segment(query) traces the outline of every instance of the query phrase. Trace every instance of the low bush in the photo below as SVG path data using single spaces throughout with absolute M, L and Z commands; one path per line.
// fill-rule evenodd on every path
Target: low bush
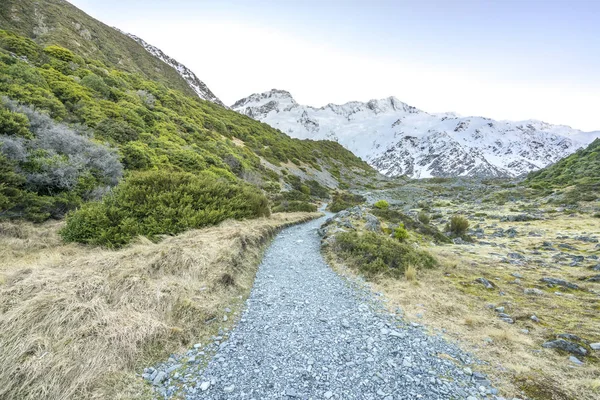
M 0 104 L 0 119 L 4 114 L 11 117 L 0 123 L 0 154 L 3 158 L 3 169 L 20 178 L 1 181 L 4 192 L 20 193 L 20 197 L 12 196 L 14 201 L 0 203 L 0 217 L 11 218 L 24 218 L 39 222 L 51 217 L 60 218 L 67 211 L 79 205 L 84 201 L 96 199 L 110 187 L 117 184 L 123 173 L 123 167 L 115 150 L 93 140 L 84 129 L 70 127 L 54 121 L 50 117 L 27 106 L 23 106 L 4 98 Z
M 378 208 L 379 209 L 388 209 L 389 207 L 389 203 L 385 200 L 380 200 L 374 203 L 374 207 Z
M 358 269 L 368 277 L 374 277 L 380 275 L 386 275 L 398 278 L 404 276 L 405 269 L 409 266 L 424 268 L 434 268 L 437 264 L 437 260 L 427 252 L 418 250 L 408 244 L 399 242 L 391 238 L 371 232 L 360 234 L 356 232 L 342 232 L 336 236 L 334 251 L 350 265 Z
M 405 228 L 403 224 L 400 225 L 400 226 L 394 229 L 394 233 L 393 234 L 394 238 L 400 241 L 400 242 L 404 242 L 409 238 L 409 234 L 407 230 Z
M 100 202 L 87 203 L 83 207 L 67 216 L 66 226 L 61 232 L 62 237 L 67 241 L 112 247 L 119 247 L 128 243 L 137 236 L 145 236 L 153 240 L 163 234 L 173 235 L 189 229 L 213 225 L 230 218 L 235 219 L 255 218 L 269 215 L 268 201 L 264 195 L 256 189 L 246 184 L 227 181 L 208 172 L 196 174 L 167 171 L 146 171 L 133 173 Z
M 432 238 L 435 242 L 442 243 L 449 243 L 450 239 L 433 226 L 424 224 L 405 214 L 397 210 L 391 209 L 382 210 L 380 209 L 373 209 L 372 213 L 383 220 L 396 224 L 402 224 L 407 229 L 418 232 L 418 233 Z
M 429 215 L 425 212 L 419 212 L 419 213 L 417 217 L 420 223 L 427 225 L 430 223 L 430 219 Z
M 285 200 L 272 208 L 272 212 L 276 213 L 281 212 L 317 212 L 317 206 L 313 204 L 307 202 L 301 201 L 289 201 Z
M 469 227 L 469 221 L 465 218 L 461 216 L 453 216 L 449 222 L 446 227 L 446 231 L 451 233 L 457 236 L 461 236 L 464 235 Z
M 364 203 L 366 200 L 366 198 L 360 195 L 350 193 L 346 192 L 336 192 L 333 196 L 332 201 L 328 208 L 331 212 L 338 212 L 351 207 Z

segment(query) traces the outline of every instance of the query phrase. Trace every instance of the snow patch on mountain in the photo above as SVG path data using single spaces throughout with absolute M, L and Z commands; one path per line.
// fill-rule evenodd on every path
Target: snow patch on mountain
M 415 178 L 423 178 L 435 176 L 463 176 L 496 177 L 518 176 L 544 167 L 572 153 L 600 136 L 600 131 L 586 133 L 566 126 L 550 124 L 536 120 L 516 121 L 497 121 L 482 117 L 460 117 L 454 113 L 430 114 L 402 102 L 395 97 L 365 102 L 352 101 L 341 105 L 329 104 L 319 108 L 298 104 L 289 92 L 276 89 L 258 94 L 254 94 L 235 103 L 232 109 L 268 124 L 295 138 L 317 140 L 321 139 L 337 141 L 383 173 L 389 176 L 406 175 Z
M 207 100 L 226 107 L 222 101 L 210 90 L 206 84 L 202 81 L 188 68 L 166 54 L 158 48 L 148 43 L 142 39 L 134 35 L 118 30 L 122 33 L 133 39 L 150 53 L 164 62 L 176 70 L 201 99 Z

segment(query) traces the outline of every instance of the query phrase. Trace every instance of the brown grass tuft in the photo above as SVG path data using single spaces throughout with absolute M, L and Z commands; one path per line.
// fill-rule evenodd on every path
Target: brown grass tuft
M 417 269 L 412 265 L 408 265 L 410 266 L 407 266 L 404 272 L 404 276 L 407 281 L 416 281 L 417 279 Z

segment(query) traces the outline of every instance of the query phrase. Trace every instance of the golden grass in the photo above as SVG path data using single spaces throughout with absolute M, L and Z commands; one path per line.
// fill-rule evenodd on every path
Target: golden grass
M 315 214 L 295 213 L 291 214 L 275 214 L 269 218 L 246 221 L 227 221 L 216 227 L 187 232 L 175 237 L 168 237 L 156 244 L 143 239 L 124 249 L 114 251 L 62 243 L 57 233 L 61 223 L 39 225 L 6 223 L 0 225 L 0 399 L 119 399 L 148 396 L 148 386 L 135 377 L 135 371 L 197 342 L 204 342 L 224 324 L 221 317 L 226 307 L 238 308 L 251 288 L 260 256 L 265 244 L 281 227 L 313 218 Z
M 405 269 L 404 273 L 405 279 L 408 281 L 416 281 L 417 277 L 417 270 L 414 266 L 410 265 Z

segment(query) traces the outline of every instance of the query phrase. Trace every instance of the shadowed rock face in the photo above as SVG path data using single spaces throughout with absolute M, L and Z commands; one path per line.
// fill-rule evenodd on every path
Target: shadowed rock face
M 563 158 L 592 141 L 600 132 L 585 133 L 565 126 L 558 126 L 532 120 L 519 122 L 497 121 L 481 117 L 459 117 L 451 113 L 439 114 L 430 114 L 408 105 L 393 97 L 361 103 L 355 101 L 340 105 L 331 104 L 318 108 L 298 104 L 288 91 L 274 90 L 252 95 L 236 102 L 232 107 L 236 111 L 266 123 L 294 137 L 305 139 L 323 139 L 337 141 L 384 174 L 390 176 L 406 175 L 413 178 L 466 176 L 464 177 L 514 177 L 542 168 Z

